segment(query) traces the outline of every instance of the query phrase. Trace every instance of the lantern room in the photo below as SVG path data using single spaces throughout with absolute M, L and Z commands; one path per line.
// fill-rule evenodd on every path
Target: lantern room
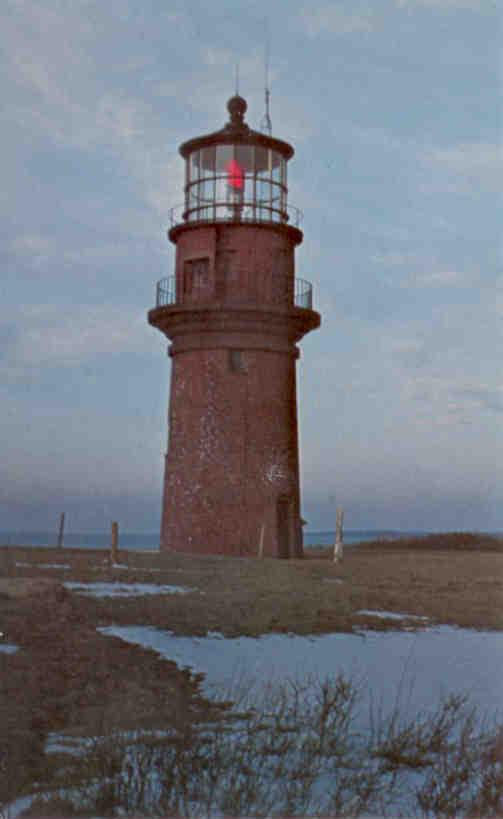
M 235 221 L 285 223 L 291 222 L 298 227 L 298 218 L 292 219 L 292 211 L 287 202 L 287 162 L 293 155 L 293 148 L 287 143 L 253 130 L 243 121 L 247 106 L 243 98 L 236 96 L 229 100 L 227 107 L 230 115 L 230 120 L 222 130 L 186 142 L 179 149 L 185 160 L 185 195 L 183 221 L 188 222 L 213 221 Z

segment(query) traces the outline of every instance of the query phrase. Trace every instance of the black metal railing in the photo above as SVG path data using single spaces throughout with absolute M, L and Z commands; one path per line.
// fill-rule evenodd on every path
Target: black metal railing
M 307 309 L 312 309 L 312 305 L 313 301 L 312 296 L 312 284 L 306 280 L 298 278 L 295 278 L 294 299 L 294 305 L 297 307 Z
M 176 284 L 176 276 L 172 276 L 161 279 L 157 282 L 156 289 L 156 307 L 163 307 L 182 303 L 182 299 L 177 299 Z M 311 283 L 303 279 L 295 278 L 294 282 L 293 297 L 293 303 L 295 307 L 306 309 L 312 309 L 313 300 Z M 192 290 L 185 300 L 188 303 L 201 301 L 208 302 L 214 301 L 214 298 L 206 283 L 204 287 L 200 287 Z M 258 298 L 258 303 L 264 303 L 263 299 Z M 279 301 L 284 303 L 283 298 Z M 245 299 L 247 302 L 251 299 Z
M 156 289 L 156 305 L 157 307 L 173 305 L 177 303 L 176 296 L 176 276 L 171 276 L 162 279 L 157 282 Z
M 200 204 L 187 208 L 185 204 L 176 206 L 170 209 L 169 214 L 170 228 L 183 224 L 193 224 L 201 222 L 234 222 L 286 224 L 300 229 L 303 219 L 303 215 L 301 210 L 292 205 L 288 205 L 283 208 L 249 202 L 244 202 L 238 206 L 224 202 L 213 202 L 206 205 Z

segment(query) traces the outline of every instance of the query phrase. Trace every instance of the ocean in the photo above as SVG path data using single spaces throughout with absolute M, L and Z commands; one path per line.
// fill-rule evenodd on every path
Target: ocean
M 57 532 L 44 532 L 0 531 L 0 545 L 15 546 L 55 546 L 57 541 Z M 366 530 L 344 530 L 344 541 L 345 545 L 377 539 L 394 539 L 405 536 L 417 536 L 428 532 L 372 529 Z M 75 548 L 106 549 L 110 548 L 110 533 L 77 533 L 67 532 L 64 537 L 64 548 Z M 119 547 L 126 550 L 139 551 L 149 551 L 159 549 L 159 533 L 139 534 L 127 532 L 120 532 L 119 541 Z M 304 546 L 326 545 L 333 545 L 335 538 L 335 531 L 304 532 Z

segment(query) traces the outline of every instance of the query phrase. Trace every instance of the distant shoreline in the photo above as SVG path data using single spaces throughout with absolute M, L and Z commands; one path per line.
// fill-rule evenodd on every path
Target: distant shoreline
M 21 546 L 36 548 L 57 548 L 57 533 L 45 531 L 0 531 L 0 545 L 8 547 Z M 366 541 L 398 539 L 404 537 L 416 537 L 432 533 L 428 532 L 384 529 L 347 529 L 344 533 L 344 544 L 348 546 Z M 64 535 L 64 547 L 72 549 L 110 549 L 110 533 L 99 532 L 89 533 L 69 532 Z M 125 531 L 120 531 L 119 538 L 120 548 L 127 551 L 142 551 L 159 550 L 159 532 L 142 534 Z M 321 546 L 331 546 L 335 541 L 335 531 L 330 530 L 304 531 L 304 547 L 308 549 Z

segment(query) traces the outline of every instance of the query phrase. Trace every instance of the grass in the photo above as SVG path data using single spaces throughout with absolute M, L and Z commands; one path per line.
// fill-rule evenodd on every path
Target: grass
M 150 651 L 99 635 L 95 627 L 116 624 L 152 625 L 190 636 L 217 630 L 229 636 L 284 632 L 305 634 L 372 629 L 419 628 L 418 621 L 387 621 L 359 611 L 381 610 L 425 616 L 429 622 L 483 629 L 503 629 L 503 540 L 482 535 L 450 534 L 372 543 L 347 548 L 341 564 L 332 563 L 330 550 L 309 550 L 304 561 L 283 561 L 120 552 L 120 561 L 127 569 L 113 569 L 102 550 L 51 549 L 20 547 L 0 548 L 0 628 L 6 640 L 22 647 L 16 655 L 0 655 L 0 804 L 6 804 L 36 781 L 55 783 L 68 759 L 43 755 L 44 744 L 50 731 L 96 739 L 96 754 L 112 744 L 122 771 L 131 744 L 125 732 L 153 730 L 164 724 L 176 732 L 180 754 L 190 728 L 192 738 L 179 766 L 180 777 L 208 783 L 202 766 L 199 780 L 190 765 L 204 765 L 195 752 L 200 730 L 197 726 L 217 724 L 228 709 L 210 704 L 200 696 L 197 677 L 167 661 L 160 662 Z M 494 725 L 489 731 L 468 732 L 474 750 L 467 775 L 470 784 L 470 797 L 457 779 L 454 746 L 437 758 L 442 776 L 431 769 L 415 808 L 419 816 L 449 816 L 448 786 L 464 794 L 461 815 L 478 815 L 474 799 L 501 798 L 501 736 Z M 430 758 L 433 739 L 426 725 L 409 725 L 408 732 L 390 735 L 389 726 L 372 735 L 382 751 L 368 745 L 350 780 L 365 794 L 374 781 L 374 766 L 397 765 L 403 772 L 406 759 Z M 99 600 L 69 594 L 61 584 L 64 580 L 142 582 L 188 586 L 198 590 L 188 595 Z M 241 746 L 233 761 L 218 727 L 212 754 L 221 754 L 227 782 L 239 782 L 246 761 L 258 753 L 259 734 Z M 106 815 L 106 804 L 119 798 L 113 789 L 93 806 L 94 815 Z M 137 743 L 145 759 L 160 754 L 159 743 Z M 263 803 L 271 782 L 253 784 Z M 173 759 L 173 742 L 164 743 L 165 760 Z M 86 783 L 88 806 L 97 792 Z M 70 565 L 69 569 L 41 568 L 52 563 Z M 56 815 L 68 815 L 69 806 L 54 808 Z M 356 815 L 353 802 L 348 801 L 345 815 Z M 274 782 L 274 794 L 282 788 L 283 774 Z M 284 790 L 279 804 L 286 810 L 288 793 Z M 355 778 L 357 770 L 366 771 L 364 779 Z
M 0 566 L 11 593 L 25 584 L 67 580 L 92 581 L 134 581 L 188 586 L 200 591 L 189 595 L 190 606 L 175 597 L 158 597 L 122 600 L 79 600 L 82 613 L 97 625 L 139 623 L 166 628 L 180 634 L 204 634 L 211 629 L 232 636 L 292 631 L 301 634 L 349 631 L 360 627 L 379 629 L 396 628 L 398 623 L 356 614 L 361 610 L 383 610 L 424 616 L 435 622 L 474 628 L 503 629 L 503 540 L 474 535 L 447 534 L 399 541 L 386 541 L 347 548 L 342 564 L 332 564 L 329 550 L 306 551 L 307 559 L 297 561 L 260 560 L 243 558 L 200 557 L 177 554 L 164 555 L 121 552 L 120 562 L 128 565 L 128 570 L 114 570 L 103 561 L 107 554 L 100 550 L 0 548 Z M 37 564 L 56 562 L 72 566 L 70 570 L 37 568 Z M 33 568 L 18 567 L 14 564 L 33 561 Z
M 391 540 L 366 541 L 358 545 L 360 549 L 382 548 L 393 551 L 419 550 L 426 551 L 430 550 L 437 551 L 460 551 L 491 552 L 503 553 L 503 537 L 494 536 L 483 533 L 459 532 L 447 532 L 449 533 L 430 534 L 417 537 L 402 537 Z

